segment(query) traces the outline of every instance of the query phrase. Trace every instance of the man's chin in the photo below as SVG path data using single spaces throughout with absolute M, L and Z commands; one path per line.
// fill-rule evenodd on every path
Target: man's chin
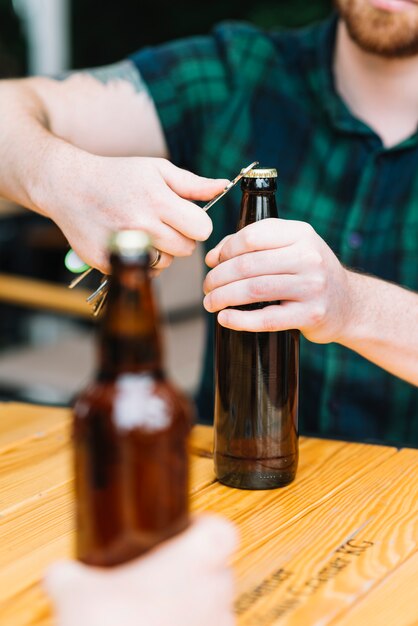
M 413 38 L 409 41 L 405 41 L 404 39 L 398 40 L 394 37 L 390 39 L 383 36 L 379 37 L 379 33 L 363 33 L 355 30 L 351 30 L 347 23 L 347 29 L 352 40 L 356 43 L 359 48 L 368 53 L 388 59 L 401 59 L 410 58 L 418 55 L 418 38 Z
M 351 39 L 363 50 L 369 53 L 390 59 L 411 57 L 418 54 L 418 4 L 405 0 L 336 0 L 337 7 L 345 23 Z M 408 10 L 396 11 L 396 7 L 400 8 L 403 4 L 408 5 Z M 392 7 L 392 11 L 380 9 L 379 5 L 383 6 Z

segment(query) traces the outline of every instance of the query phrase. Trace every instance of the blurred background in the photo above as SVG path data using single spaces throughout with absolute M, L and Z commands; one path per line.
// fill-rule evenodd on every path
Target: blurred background
M 86 288 L 96 287 L 100 278 L 96 273 L 74 293 L 66 288 L 73 276 L 64 268 L 63 260 L 69 245 L 52 222 L 0 198 L 0 400 L 16 400 L 66 405 L 91 376 L 94 369 L 94 323 L 84 302 Z M 20 77 L 36 74 L 58 74 L 66 70 L 104 65 L 121 59 L 142 47 L 189 35 L 206 33 L 218 22 L 227 19 L 246 20 L 268 29 L 293 28 L 322 19 L 331 11 L 331 0 L 214 0 L 199 4 L 191 1 L 147 3 L 134 0 L 0 0 L 0 78 Z M 203 342 L 203 321 L 201 303 L 202 262 L 198 251 L 192 258 L 177 261 L 156 280 L 163 320 L 169 373 L 183 389 L 192 394 L 198 382 Z

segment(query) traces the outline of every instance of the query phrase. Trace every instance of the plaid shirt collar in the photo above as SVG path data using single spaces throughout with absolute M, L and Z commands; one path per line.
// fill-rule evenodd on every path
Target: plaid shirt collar
M 315 36 L 313 40 L 313 49 L 307 49 L 305 57 L 305 70 L 314 96 L 318 102 L 318 108 L 323 110 L 328 117 L 332 126 L 342 132 L 367 136 L 383 151 L 396 151 L 414 147 L 418 145 L 418 125 L 415 133 L 398 144 L 385 149 L 380 138 L 369 126 L 354 115 L 338 93 L 336 87 L 333 66 L 338 20 L 337 14 L 325 22 L 319 28 L 315 26 Z

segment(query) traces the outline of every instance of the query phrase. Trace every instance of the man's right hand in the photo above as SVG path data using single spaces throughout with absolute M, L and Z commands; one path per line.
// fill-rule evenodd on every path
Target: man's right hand
M 133 157 L 105 157 L 90 154 L 62 142 L 61 146 L 45 156 L 45 161 L 41 166 L 44 173 L 41 184 L 33 193 L 35 204 L 56 222 L 79 257 L 89 264 L 105 272 L 108 268 L 106 245 L 110 232 L 121 229 L 143 229 L 151 235 L 154 245 L 162 254 L 157 267 L 161 269 L 168 267 L 174 257 L 191 255 L 197 242 L 207 240 L 212 230 L 212 222 L 206 213 L 192 201 L 209 200 L 223 189 L 228 181 L 203 178 L 179 168 L 163 158 Z

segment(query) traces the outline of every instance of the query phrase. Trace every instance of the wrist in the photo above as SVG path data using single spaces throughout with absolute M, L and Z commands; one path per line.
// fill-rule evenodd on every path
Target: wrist
M 340 335 L 336 340 L 337 343 L 348 347 L 360 342 L 367 337 L 367 307 L 365 303 L 365 283 L 368 277 L 343 267 L 345 273 L 347 294 L 346 292 L 344 321 Z
M 28 195 L 32 204 L 31 208 L 55 221 L 57 221 L 68 202 L 68 198 L 76 185 L 80 185 L 85 167 L 81 166 L 79 152 L 87 157 L 89 153 L 84 153 L 70 144 L 56 137 L 46 131 L 38 155 L 38 161 L 31 173 L 27 186 Z
M 55 193 L 59 185 L 56 169 L 58 163 L 62 158 L 61 154 L 63 151 L 60 140 L 51 135 L 46 129 L 40 129 L 40 133 L 37 153 L 32 167 L 28 173 L 28 177 L 26 187 L 28 196 L 31 203 L 31 208 L 53 219 L 53 208 L 56 203 Z

